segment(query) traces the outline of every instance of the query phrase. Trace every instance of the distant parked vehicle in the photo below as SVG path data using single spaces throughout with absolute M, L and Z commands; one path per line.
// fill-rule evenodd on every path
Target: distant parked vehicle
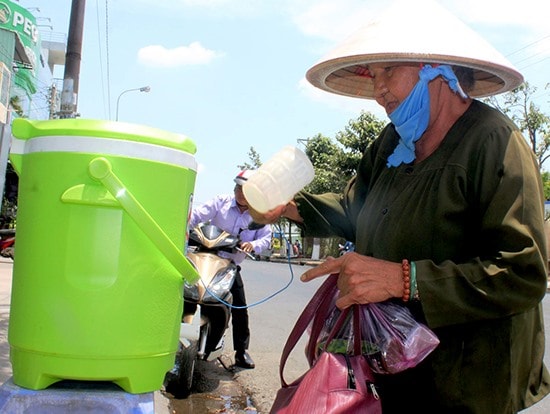
M 355 247 L 354 243 L 350 241 L 346 241 L 344 245 L 340 244 L 339 245 L 339 256 L 341 256 L 347 253 L 355 251 Z
M 0 229 L 0 256 L 8 258 L 14 259 L 15 239 L 15 229 Z
M 255 253 L 254 254 L 255 259 L 259 261 L 270 261 L 273 253 L 273 249 L 271 247 L 270 249 L 266 249 L 260 252 L 259 254 Z

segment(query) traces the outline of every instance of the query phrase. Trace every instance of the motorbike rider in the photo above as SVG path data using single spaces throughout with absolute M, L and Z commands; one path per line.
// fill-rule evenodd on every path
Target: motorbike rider
M 258 253 L 270 247 L 272 235 L 271 226 L 267 225 L 257 229 L 248 229 L 252 220 L 248 210 L 248 204 L 242 192 L 242 186 L 255 171 L 251 170 L 243 170 L 238 173 L 234 179 L 235 185 L 233 195 L 219 195 L 192 210 L 188 228 L 192 229 L 200 223 L 209 221 L 214 225 L 233 235 L 239 235 L 241 242 L 240 249 L 248 253 L 254 251 Z M 237 274 L 231 290 L 233 298 L 232 321 L 233 344 L 235 352 L 235 365 L 243 368 L 252 369 L 256 366 L 248 351 L 250 336 L 249 321 L 244 287 L 239 265 Z M 246 254 L 241 252 L 233 254 L 221 252 L 219 254 L 231 259 L 238 265 L 246 258 Z

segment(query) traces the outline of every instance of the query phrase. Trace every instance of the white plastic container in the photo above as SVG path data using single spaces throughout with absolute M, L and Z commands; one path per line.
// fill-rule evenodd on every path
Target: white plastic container
M 297 192 L 301 190 L 314 179 L 314 171 L 313 166 L 306 154 L 301 151 L 297 148 L 292 146 L 286 146 L 260 167 L 248 180 L 243 186 L 243 193 L 251 208 L 261 213 L 265 213 L 280 205 L 284 205 L 291 201 Z

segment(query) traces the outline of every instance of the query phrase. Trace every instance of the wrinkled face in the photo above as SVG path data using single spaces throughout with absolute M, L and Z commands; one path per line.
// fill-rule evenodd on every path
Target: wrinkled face
M 235 184 L 234 190 L 235 198 L 237 203 L 242 206 L 248 206 L 248 204 L 246 198 L 245 198 L 242 190 L 242 186 L 237 184 L 236 186 Z
M 375 99 L 385 110 L 388 115 L 396 109 L 399 105 L 409 94 L 419 80 L 418 72 L 419 74 L 420 67 L 418 63 L 403 64 L 401 63 L 379 63 L 368 65 L 369 72 L 371 80 L 374 84 L 374 91 Z

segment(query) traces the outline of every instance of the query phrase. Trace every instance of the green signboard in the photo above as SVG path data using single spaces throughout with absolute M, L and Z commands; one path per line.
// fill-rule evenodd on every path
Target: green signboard
M 15 83 L 26 91 L 29 96 L 36 92 L 36 72 L 38 61 L 40 54 L 40 38 L 36 23 L 36 19 L 29 11 L 15 3 L 8 0 L 0 0 L 0 29 L 7 30 L 16 33 L 24 48 L 25 54 L 28 56 L 30 63 L 18 62 L 16 58 L 14 62 Z

